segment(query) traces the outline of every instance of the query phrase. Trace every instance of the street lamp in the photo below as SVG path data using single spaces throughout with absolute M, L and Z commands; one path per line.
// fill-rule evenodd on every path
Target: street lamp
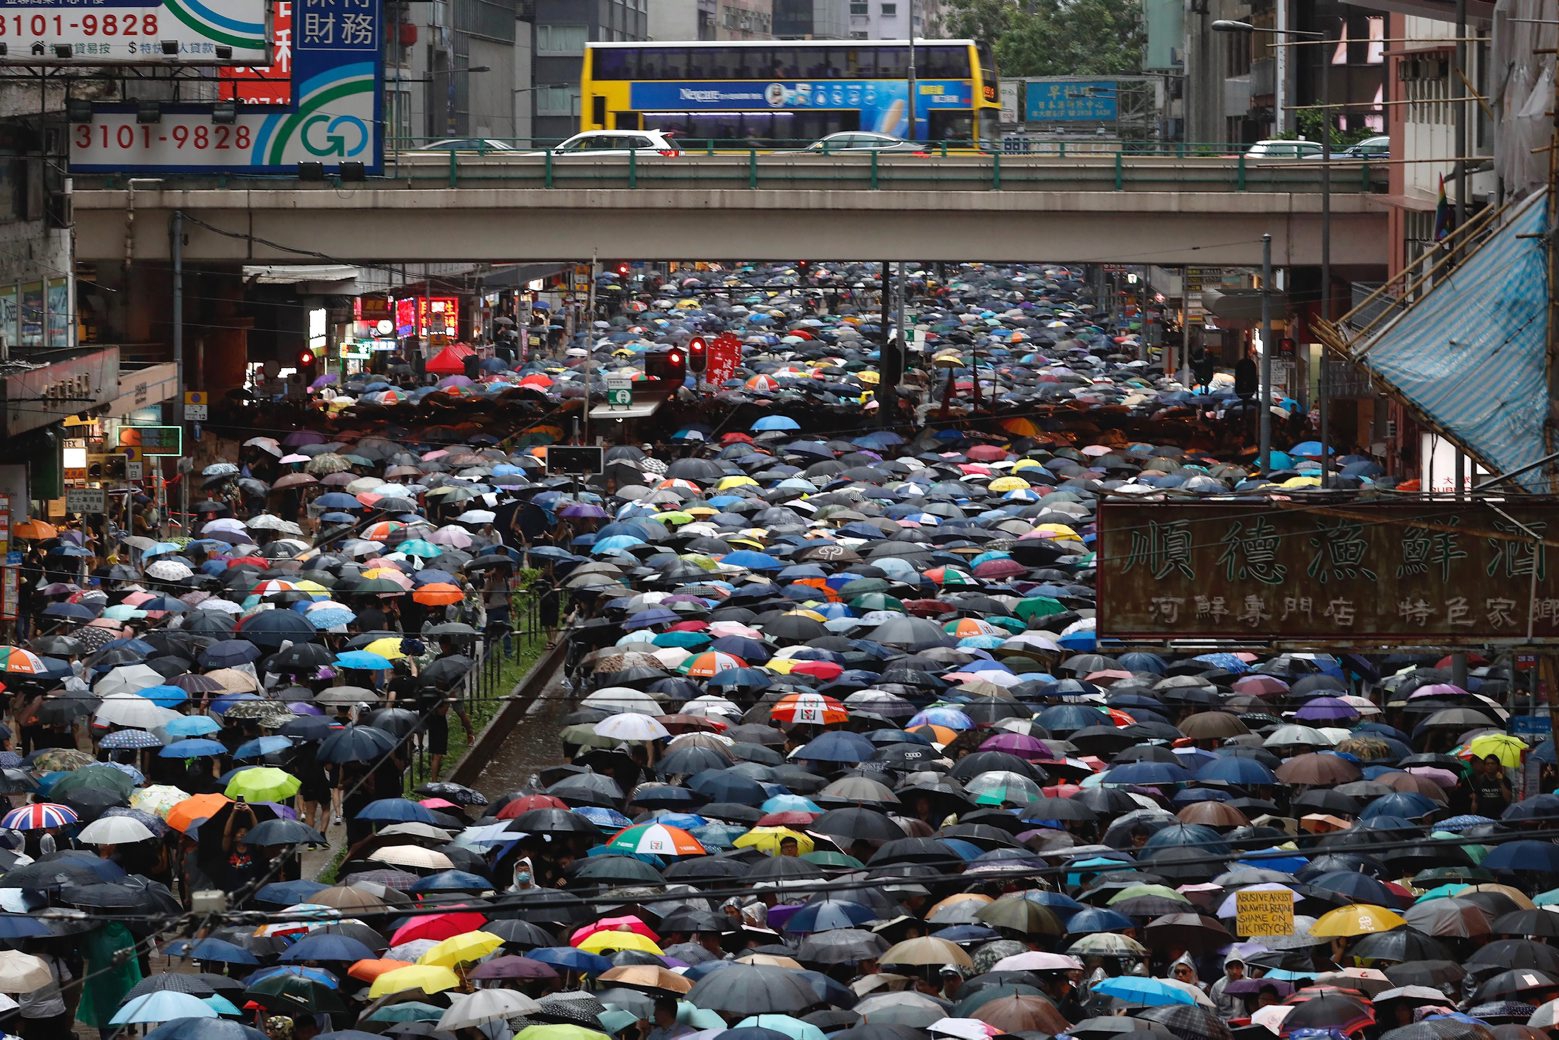
M 1211 30 L 1219 32 L 1254 33 L 1299 37 L 1321 44 L 1323 57 L 1319 70 L 1319 106 L 1323 115 L 1321 134 L 1321 268 L 1320 315 L 1323 320 L 1330 319 L 1331 298 L 1330 243 L 1331 221 L 1331 119 L 1329 76 L 1329 61 L 1326 57 L 1324 32 L 1260 27 L 1244 21 L 1220 19 L 1211 22 Z M 1323 342 L 1317 385 L 1321 448 L 1322 488 L 1327 485 L 1331 467 L 1329 436 L 1329 378 Z M 1264 401 L 1261 417 L 1264 444 L 1270 448 L 1270 415 L 1271 399 L 1270 356 L 1271 344 L 1264 339 L 1263 346 L 1262 375 Z M 1275 114 L 1275 125 L 1281 125 L 1282 113 Z M 1269 287 L 1263 285 L 1264 295 Z

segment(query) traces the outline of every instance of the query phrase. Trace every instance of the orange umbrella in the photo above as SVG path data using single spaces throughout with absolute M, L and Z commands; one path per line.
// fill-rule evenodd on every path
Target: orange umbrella
M 413 592 L 413 600 L 420 604 L 431 606 L 448 606 L 461 602 L 464 597 L 463 591 L 453 584 L 440 582 L 426 584 Z
M 389 971 L 411 966 L 413 962 L 394 959 L 379 958 L 360 960 L 352 964 L 348 970 L 349 976 L 357 980 L 370 983 L 381 975 Z
M 41 540 L 56 537 L 58 533 L 57 528 L 46 522 L 35 519 L 30 519 L 13 525 L 11 531 L 14 538 L 30 540 Z
M 166 821 L 170 827 L 181 832 L 185 832 L 196 823 L 210 818 L 225 805 L 230 804 L 231 799 L 219 793 L 195 795 L 174 805 L 170 811 Z

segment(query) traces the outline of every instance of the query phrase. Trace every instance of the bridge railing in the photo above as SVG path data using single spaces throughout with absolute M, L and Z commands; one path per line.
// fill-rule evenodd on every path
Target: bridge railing
M 410 187 L 680 189 L 1024 191 L 1221 191 L 1316 194 L 1322 190 L 1322 164 L 1303 160 L 1260 160 L 1238 155 L 1129 154 L 1123 151 L 1067 155 L 1011 155 L 950 147 L 927 151 L 800 153 L 755 148 L 693 147 L 694 142 L 679 142 L 680 151 L 670 154 L 648 149 L 601 155 L 542 152 L 435 150 L 399 153 L 387 166 L 386 178 Z M 1355 161 L 1332 163 L 1330 190 L 1339 193 L 1366 193 L 1385 190 L 1385 166 Z

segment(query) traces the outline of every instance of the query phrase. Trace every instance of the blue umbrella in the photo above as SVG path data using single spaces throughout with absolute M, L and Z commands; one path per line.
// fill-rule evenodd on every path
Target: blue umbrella
M 856 733 L 845 731 L 830 731 L 822 734 L 801 747 L 792 757 L 799 760 L 823 762 L 856 763 L 870 759 L 875 749 L 868 739 Z
M 273 882 L 261 887 L 255 894 L 256 900 L 278 907 L 285 907 L 308 901 L 314 895 L 328 887 L 318 882 L 305 879 L 291 881 Z
M 542 947 L 527 951 L 526 957 L 552 966 L 593 976 L 599 975 L 613 966 L 612 961 L 607 958 L 572 947 Z
M 285 736 L 261 736 L 241 744 L 235 751 L 233 757 L 237 760 L 245 760 L 261 758 L 287 750 L 292 747 L 292 742 Z
M 125 729 L 108 734 L 100 741 L 100 747 L 112 750 L 133 750 L 157 747 L 162 747 L 164 742 L 153 734 L 140 729 Z
M 1105 908 L 1088 907 L 1082 910 L 1072 916 L 1066 923 L 1066 931 L 1068 935 L 1088 934 L 1104 932 L 1117 932 L 1136 927 L 1135 922 L 1119 912 Z
M 1169 984 L 1162 979 L 1134 976 L 1118 976 L 1103 980 L 1094 986 L 1093 992 L 1101 993 L 1126 1003 L 1152 1007 L 1172 1005 L 1194 1005 L 1197 999 L 1189 992 Z
M 1198 767 L 1194 778 L 1201 783 L 1215 782 L 1244 786 L 1277 785 L 1278 780 L 1270 769 L 1254 759 L 1235 757 L 1222 757 Z
M 785 931 L 799 934 L 852 928 L 877 918 L 877 912 L 862 904 L 842 899 L 829 898 L 804 906 L 789 917 L 783 926 Z
M 404 798 L 386 798 L 371 802 L 356 814 L 355 819 L 384 823 L 413 822 L 433 824 L 437 821 L 432 811 L 418 803 Z
M 227 753 L 226 747 L 218 741 L 198 738 L 179 740 L 159 750 L 159 757 L 188 759 L 192 758 L 221 756 Z
M 248 965 L 257 965 L 261 962 L 255 955 L 231 942 L 213 938 L 205 938 L 195 943 L 188 949 L 188 956 L 195 960 L 229 964 Z
M 175 707 L 186 702 L 189 695 L 179 687 L 170 685 L 159 685 L 150 687 L 137 691 L 138 695 L 162 707 Z
M 417 880 L 409 886 L 408 891 L 414 893 L 437 892 L 482 892 L 490 890 L 494 887 L 492 880 L 470 872 L 458 870 L 444 870 Z
M 335 664 L 339 668 L 362 670 L 387 670 L 391 668 L 391 662 L 386 658 L 378 654 L 363 650 L 351 650 L 338 655 Z
M 1113 785 L 1157 786 L 1191 782 L 1192 774 L 1176 764 L 1150 761 L 1125 763 L 1111 768 L 1104 774 L 1103 783 Z
M 181 1017 L 168 1020 L 145 1036 L 144 1040 L 268 1040 L 264 1033 L 238 1022 L 206 1017 Z
M 360 960 L 376 957 L 375 951 L 360 940 L 348 935 L 317 932 L 301 938 L 281 953 L 280 960 L 283 964 L 302 964 L 313 961 L 322 962 L 353 963 Z
M 1496 845 L 1486 856 L 1481 865 L 1486 869 L 1499 873 L 1524 873 L 1546 875 L 1559 874 L 1559 846 L 1550 842 L 1526 839 Z
M 750 428 L 754 432 L 789 431 L 799 430 L 801 425 L 795 420 L 785 415 L 770 415 L 759 418 Z
M 170 736 L 179 737 L 191 737 L 200 736 L 221 731 L 221 725 L 207 716 L 184 716 L 170 722 L 164 728 Z
M 1440 805 L 1421 793 L 1415 792 L 1395 792 L 1375 798 L 1360 813 L 1360 820 L 1366 820 L 1385 815 L 1396 816 L 1412 820 L 1421 818 L 1439 809 Z

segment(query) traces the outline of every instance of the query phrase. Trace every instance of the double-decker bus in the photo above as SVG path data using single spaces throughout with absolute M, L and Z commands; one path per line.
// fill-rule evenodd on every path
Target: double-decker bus
M 915 104 L 909 105 L 910 41 L 792 41 L 588 43 L 581 82 L 581 130 L 649 129 L 675 132 L 679 137 L 731 146 L 786 147 L 845 131 L 870 131 L 919 142 L 976 145 L 994 143 L 1000 102 L 994 64 L 982 48 L 970 40 L 915 40 Z

